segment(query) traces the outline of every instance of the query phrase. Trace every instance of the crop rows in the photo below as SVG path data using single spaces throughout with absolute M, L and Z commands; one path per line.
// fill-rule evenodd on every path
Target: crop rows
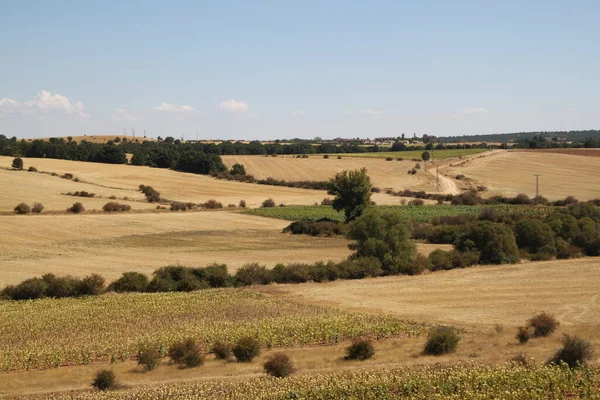
M 197 399 L 259 399 L 263 400 L 304 399 L 334 400 L 341 399 L 360 399 L 364 400 L 389 399 L 459 399 L 478 400 L 499 399 L 530 400 L 579 398 L 600 399 L 598 371 L 595 367 L 584 367 L 575 372 L 561 366 L 524 367 L 520 366 L 489 366 L 470 364 L 454 365 L 438 365 L 429 367 L 359 370 L 299 375 L 284 379 L 266 378 L 211 382 L 180 383 L 141 387 L 111 392 L 82 392 L 49 396 L 48 399 L 120 400 L 139 399 L 165 400 L 174 398 Z
M 395 160 L 400 157 L 405 160 L 420 159 L 424 150 L 408 150 L 406 151 L 371 152 L 357 153 L 349 153 L 339 154 L 343 157 L 374 158 L 381 158 L 383 159 L 391 157 Z M 487 151 L 487 149 L 475 148 L 469 149 L 462 149 L 430 150 L 429 153 L 433 155 L 433 159 L 441 159 L 478 154 Z M 329 154 L 330 157 L 336 157 L 338 154 Z
M 153 344 L 165 350 L 176 341 L 189 337 L 203 339 L 208 347 L 217 341 L 232 343 L 244 336 L 255 336 L 264 347 L 284 347 L 313 344 L 331 344 L 365 335 L 380 338 L 402 334 L 415 335 L 421 333 L 420 325 L 389 317 L 292 302 L 240 289 L 223 289 L 189 293 L 133 294 L 96 296 L 85 298 L 48 299 L 18 302 L 6 301 L 0 303 L 0 371 L 49 368 L 72 364 L 84 364 L 96 361 L 121 361 L 134 357 L 141 343 Z
M 544 215 L 552 211 L 552 207 L 540 206 L 524 206 L 502 205 L 485 206 L 447 205 L 432 205 L 430 206 L 376 206 L 379 210 L 392 211 L 403 217 L 419 222 L 429 222 L 435 218 L 444 216 L 471 215 L 479 215 L 484 208 L 491 208 L 503 213 L 516 213 L 532 215 Z M 337 212 L 330 206 L 290 206 L 282 207 L 250 209 L 243 212 L 246 214 L 295 221 L 305 219 L 316 220 L 324 218 L 339 221 L 343 221 L 344 217 L 343 213 Z

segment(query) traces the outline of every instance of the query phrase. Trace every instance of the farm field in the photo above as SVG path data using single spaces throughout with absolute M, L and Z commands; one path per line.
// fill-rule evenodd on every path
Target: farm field
M 265 179 L 269 177 L 282 180 L 293 181 L 311 180 L 316 181 L 325 181 L 344 170 L 366 168 L 374 186 L 385 188 L 402 189 L 407 188 L 434 191 L 434 182 L 432 177 L 421 170 L 415 176 L 406 173 L 415 166 L 415 162 L 409 158 L 402 161 L 386 161 L 385 157 L 381 158 L 347 157 L 344 153 L 340 161 L 334 154 L 325 160 L 322 155 L 305 158 L 296 158 L 292 156 L 265 157 L 261 156 L 222 156 L 223 161 L 230 169 L 233 164 L 239 163 L 244 165 L 248 174 L 254 175 L 258 179 Z M 421 153 L 415 157 L 420 159 Z M 373 199 L 379 203 L 377 198 Z
M 360 281 L 340 281 L 323 284 L 291 285 L 281 289 L 282 294 L 320 304 L 327 304 L 354 309 L 361 309 L 397 315 L 401 317 L 418 321 L 486 327 L 491 327 L 498 323 L 512 327 L 522 325 L 533 314 L 544 311 L 554 314 L 563 325 L 574 328 L 594 327 L 594 336 L 600 341 L 600 335 L 597 331 L 597 324 L 600 319 L 600 295 L 596 284 L 600 281 L 600 271 L 597 258 L 582 258 L 582 259 L 535 262 L 497 266 L 481 266 L 434 273 L 412 277 L 408 276 L 387 277 Z
M 3 340 L 0 346 L 0 371 L 40 369 L 99 361 L 123 361 L 135 357 L 140 344 L 150 344 L 166 349 L 173 343 L 188 337 L 202 338 L 208 348 L 218 341 L 232 344 L 242 337 L 251 336 L 259 340 L 262 347 L 289 347 L 316 344 L 331 344 L 363 336 L 382 338 L 400 335 L 416 335 L 423 331 L 420 325 L 395 318 L 293 302 L 242 289 L 224 289 L 220 290 L 206 290 L 195 293 L 173 293 L 94 296 L 82 299 L 48 299 L 32 302 L 14 302 L 1 306 L 0 317 L 3 321 L 2 334 Z
M 498 151 L 483 158 L 476 157 L 461 165 L 461 163 L 443 169 L 444 174 L 451 177 L 461 174 L 474 181 L 473 186 L 480 185 L 487 186 L 488 190 L 485 195 L 498 195 L 514 196 L 520 193 L 524 193 L 531 197 L 535 197 L 535 186 L 536 180 L 534 174 L 540 174 L 540 194 L 551 200 L 562 199 L 570 195 L 574 196 L 580 200 L 587 200 L 600 197 L 600 180 L 597 175 L 600 170 L 600 157 L 585 157 L 567 154 L 558 154 L 543 152 L 518 152 Z
M 408 150 L 406 151 L 397 151 L 361 153 L 350 153 L 340 154 L 343 158 L 344 156 L 359 158 L 373 158 L 384 159 L 388 157 L 393 157 L 394 159 L 401 157 L 405 159 L 420 158 L 424 150 Z M 488 149 L 472 148 L 470 149 L 457 149 L 437 150 L 429 151 L 431 154 L 433 151 L 433 159 L 437 160 L 478 154 L 486 151 Z M 338 154 L 330 154 L 330 157 L 337 157 Z

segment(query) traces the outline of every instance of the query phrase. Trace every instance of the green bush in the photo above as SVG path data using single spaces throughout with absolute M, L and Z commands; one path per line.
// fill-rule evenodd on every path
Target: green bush
M 234 175 L 246 175 L 246 171 L 244 165 L 237 163 L 233 165 L 230 171 L 231 174 Z
M 168 355 L 175 364 L 179 364 L 189 368 L 199 366 L 203 364 L 205 356 L 202 350 L 202 345 L 191 338 L 189 338 L 171 345 L 168 350 Z
M 142 292 L 146 291 L 148 284 L 148 279 L 146 275 L 136 272 L 124 272 L 120 278 L 113 282 L 109 286 L 109 290 L 121 293 L 124 292 Z
M 21 215 L 25 214 L 29 214 L 31 211 L 31 210 L 30 206 L 24 203 L 21 203 L 16 206 L 15 205 L 14 212 L 17 214 L 21 214 Z
M 446 326 L 440 326 L 431 330 L 424 348 L 424 353 L 430 355 L 440 355 L 452 352 L 454 351 L 460 339 L 460 338 L 455 328 Z
M 534 329 L 533 334 L 534 337 L 544 337 L 548 336 L 556 330 L 560 324 L 553 315 L 551 315 L 545 312 L 539 314 L 534 316 L 528 321 L 528 325 Z
M 252 337 L 244 337 L 239 340 L 233 349 L 233 353 L 237 361 L 242 362 L 251 362 L 254 358 L 260 354 L 260 344 L 256 338 Z
M 78 286 L 78 295 L 96 295 L 100 294 L 104 291 L 105 287 L 105 279 L 101 276 L 94 273 L 82 279 Z
M 113 371 L 108 369 L 102 369 L 96 373 L 94 381 L 92 383 L 93 387 L 99 390 L 104 391 L 116 388 L 117 384 L 116 381 L 116 377 Z
M 591 343 L 585 340 L 575 336 L 565 335 L 562 340 L 563 347 L 557 351 L 549 362 L 558 364 L 562 362 L 573 368 L 579 365 L 582 365 L 593 359 L 594 353 L 593 347 Z
M 146 371 L 150 371 L 155 369 L 159 364 L 162 357 L 159 349 L 157 346 L 149 345 L 141 345 L 138 351 L 137 357 L 138 365 L 141 365 Z
M 519 259 L 519 250 L 517 246 L 514 233 L 509 227 L 503 224 L 495 223 L 488 221 L 477 221 L 471 225 L 457 243 L 457 250 L 464 252 L 477 251 L 480 253 L 480 262 L 486 264 L 495 264 L 516 263 Z
M 239 268 L 235 276 L 236 280 L 243 286 L 258 285 L 262 285 L 267 284 L 271 282 L 271 278 L 270 271 L 263 265 L 256 263 L 248 263 Z
M 42 298 L 46 296 L 47 284 L 43 279 L 37 278 L 31 278 L 26 280 L 15 286 L 9 286 L 3 290 L 4 294 L 8 296 L 14 300 L 20 300 L 37 299 Z
M 127 204 L 122 204 L 115 202 L 108 202 L 110 203 L 106 203 L 103 207 L 103 211 L 108 212 L 122 212 L 129 211 L 131 210 L 131 206 Z
M 263 366 L 266 373 L 271 376 L 279 378 L 287 377 L 295 371 L 293 364 L 291 360 L 286 354 L 282 353 L 275 353 L 269 357 Z
M 12 168 L 18 170 L 22 170 L 23 168 L 23 160 L 19 157 L 17 157 L 13 159 L 12 164 Z
M 373 345 L 370 340 L 356 340 L 351 345 L 346 348 L 346 353 L 345 360 L 366 360 L 372 358 L 375 353 Z
M 214 344 L 211 351 L 215 355 L 216 359 L 226 360 L 230 360 L 232 357 L 232 348 L 229 344 L 222 342 L 219 341 Z
M 450 254 L 450 252 L 444 251 L 440 249 L 437 249 L 429 254 L 429 259 L 431 267 L 429 268 L 433 271 L 444 270 L 449 270 L 454 268 Z

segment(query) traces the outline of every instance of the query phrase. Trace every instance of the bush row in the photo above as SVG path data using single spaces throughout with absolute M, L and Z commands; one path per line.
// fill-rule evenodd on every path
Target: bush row
M 104 278 L 97 274 L 93 274 L 81 279 L 68 276 L 66 277 L 57 277 L 52 274 L 46 274 L 39 278 L 32 278 L 24 281 L 17 285 L 10 285 L 5 287 L 0 293 L 0 297 L 7 299 L 18 300 L 38 299 L 48 297 L 58 298 L 71 297 L 77 297 L 87 295 L 97 295 L 105 292 L 105 282 Z
M 32 207 L 31 207 L 25 203 L 21 203 L 16 206 L 15 205 L 14 212 L 17 214 L 28 214 L 32 212 L 35 213 L 40 213 L 44 210 L 44 206 L 41 203 L 35 202 Z

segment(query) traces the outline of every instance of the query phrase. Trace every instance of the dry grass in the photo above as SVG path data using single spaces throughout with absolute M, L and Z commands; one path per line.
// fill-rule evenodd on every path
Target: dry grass
M 373 184 L 382 189 L 386 188 L 401 189 L 407 188 L 414 189 L 433 189 L 431 177 L 421 171 L 415 175 L 410 175 L 406 172 L 414 167 L 415 162 L 409 160 L 401 161 L 387 161 L 383 159 L 376 159 L 354 158 L 347 157 L 340 160 L 333 156 L 328 159 L 318 156 L 303 159 L 292 156 L 264 157 L 260 156 L 222 156 L 223 161 L 229 168 L 236 163 L 244 164 L 247 173 L 254 175 L 258 180 L 270 177 L 277 179 L 292 181 L 310 180 L 321 181 L 327 180 L 343 170 L 366 168 Z
M 525 263 L 505 266 L 483 266 L 464 269 L 432 273 L 413 277 L 404 276 L 380 278 L 356 281 L 343 281 L 321 284 L 290 285 L 281 289 L 285 294 L 310 301 L 395 314 L 404 318 L 432 323 L 445 323 L 491 327 L 498 323 L 513 327 L 524 324 L 535 313 L 546 311 L 555 315 L 563 327 L 576 327 L 597 324 L 600 319 L 600 295 L 598 289 L 600 278 L 597 258 L 584 258 L 575 260 Z
M 535 174 L 541 174 L 540 183 L 540 191 L 543 196 L 552 200 L 560 199 L 570 195 L 574 196 L 580 200 L 585 200 L 600 197 L 600 180 L 597 175 L 600 170 L 600 157 L 583 157 L 575 155 L 559 154 L 544 152 L 519 152 L 497 151 L 480 158 L 476 157 L 464 165 L 445 168 L 444 173 L 449 176 L 463 174 L 468 178 L 474 180 L 473 185 L 483 185 L 489 188 L 488 196 L 498 194 L 513 196 L 520 193 L 525 193 L 531 197 L 535 196 Z

